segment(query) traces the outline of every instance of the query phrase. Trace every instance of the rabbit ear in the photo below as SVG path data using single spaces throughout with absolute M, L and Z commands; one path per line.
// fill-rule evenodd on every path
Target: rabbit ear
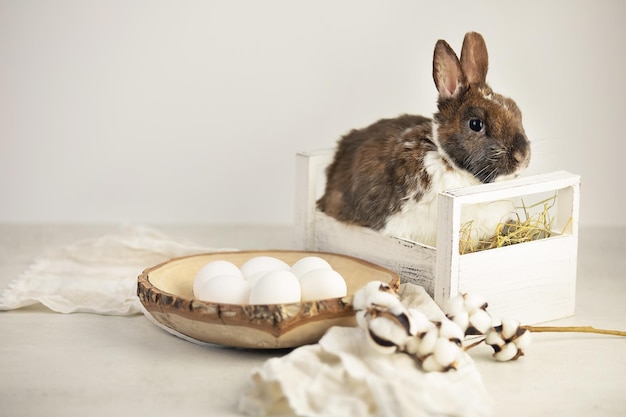
M 488 54 L 485 42 L 483 38 L 479 33 L 473 32 L 468 32 L 465 36 L 462 48 L 460 61 L 462 69 L 466 76 L 469 83 L 485 83 L 488 67 Z
M 434 52 L 433 63 L 433 78 L 437 89 L 441 98 L 447 98 L 456 96 L 465 83 L 466 79 L 459 61 L 455 53 L 448 43 L 443 40 L 439 40 L 436 44 Z

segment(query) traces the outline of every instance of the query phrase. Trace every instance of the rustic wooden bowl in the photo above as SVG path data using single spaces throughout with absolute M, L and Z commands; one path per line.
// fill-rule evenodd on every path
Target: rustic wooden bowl
M 293 347 L 317 342 L 330 326 L 352 326 L 356 324 L 351 302 L 353 293 L 369 282 L 375 280 L 386 282 L 397 291 L 400 284 L 399 276 L 391 271 L 366 261 L 338 254 L 297 251 L 243 251 L 239 252 L 218 252 L 177 258 L 147 269 L 138 278 L 138 296 L 147 313 L 160 324 L 178 334 L 199 341 L 236 347 L 269 349 Z M 291 264 L 306 256 L 318 256 L 328 261 L 334 269 L 342 275 L 347 283 L 348 293 L 346 297 L 288 304 L 252 305 L 219 304 L 194 299 L 192 287 L 194 278 L 200 268 L 209 262 L 217 260 L 226 260 L 240 266 L 250 258 L 263 255 L 275 257 Z

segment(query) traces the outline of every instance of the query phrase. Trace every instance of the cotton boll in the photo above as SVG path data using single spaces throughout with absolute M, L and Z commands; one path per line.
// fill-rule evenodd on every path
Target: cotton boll
M 416 355 L 421 341 L 419 338 L 415 337 L 408 337 L 405 342 L 404 351 L 410 355 Z
M 285 262 L 277 258 L 269 256 L 258 256 L 250 259 L 244 263 L 241 267 L 241 271 L 243 275 L 246 279 L 250 279 L 254 275 L 260 271 L 272 271 L 285 270 L 285 271 L 290 269 L 289 265 Z
M 345 281 L 339 273 L 331 269 L 316 269 L 308 272 L 303 275 L 299 278 L 302 294 L 302 301 L 320 300 L 323 299 L 343 297 L 347 295 L 347 286 Z
M 479 309 L 483 309 L 487 307 L 487 303 L 485 299 L 481 296 L 472 294 L 463 294 L 464 299 L 465 309 L 471 314 L 475 312 L 475 311 Z
M 304 275 L 310 271 L 318 269 L 332 269 L 332 267 L 327 261 L 322 258 L 314 256 L 311 256 L 302 258 L 296 262 L 292 265 L 290 270 L 296 277 L 300 278 Z
M 525 329 L 524 329 L 523 333 L 518 337 L 514 340 L 515 345 L 519 348 L 518 349 L 522 350 L 526 349 L 530 345 L 532 341 L 531 332 Z
M 422 334 L 435 328 L 434 323 L 428 319 L 426 315 L 421 311 L 414 308 L 408 308 L 408 313 L 411 317 L 411 328 L 410 333 L 413 335 Z
M 223 260 L 219 260 L 206 263 L 197 273 L 194 279 L 193 286 L 193 292 L 195 297 L 198 298 L 198 293 L 201 286 L 209 280 L 214 277 L 222 275 L 227 275 L 243 277 L 242 273 L 237 266 L 230 262 Z
M 250 292 L 249 304 L 283 304 L 299 302 L 301 298 L 301 290 L 299 280 L 289 270 L 274 270 L 260 277 Z
M 377 317 L 369 321 L 369 326 L 370 332 L 377 336 L 380 339 L 392 343 L 399 347 L 403 347 L 408 336 L 406 330 L 396 322 L 386 317 Z
M 513 337 L 517 332 L 519 328 L 520 324 L 518 321 L 511 319 L 502 319 L 502 331 L 501 329 L 502 338 L 507 341 L 513 338 Z
M 382 292 L 387 293 L 397 299 L 397 297 L 389 285 L 381 281 L 371 281 L 356 292 L 353 298 L 353 308 L 356 310 L 361 310 L 365 309 L 369 307 L 371 303 L 371 299 L 374 295 Z
M 241 276 L 235 275 L 219 275 L 208 280 L 199 287 L 196 297 L 201 300 L 211 302 L 223 304 L 247 304 L 250 293 L 250 288 L 245 280 Z
M 453 316 L 449 316 L 449 319 L 453 322 L 464 332 L 466 332 L 470 324 L 470 319 L 469 315 L 467 311 L 460 311 Z
M 524 355 L 523 349 L 530 345 L 531 340 L 530 337 L 530 332 L 526 329 L 521 328 L 518 321 L 513 320 L 502 320 L 502 324 L 492 328 L 486 336 L 485 342 L 493 348 L 495 352 L 492 356 L 499 361 L 504 361 L 515 360 Z
M 453 340 L 462 341 L 464 338 L 464 332 L 457 324 L 446 318 L 442 318 L 440 325 L 440 336 L 449 340 Z
M 381 338 L 375 333 L 370 329 L 366 329 L 367 339 L 371 348 L 375 351 L 382 354 L 390 354 L 394 353 L 399 349 L 396 345 L 391 342 Z
M 465 307 L 465 299 L 464 295 L 460 294 L 448 300 L 445 307 L 445 311 L 446 315 L 451 316 L 455 316 L 461 312 L 466 312 Z
M 422 363 L 422 367 L 424 371 L 429 372 L 441 372 L 445 370 L 445 368 L 435 359 L 434 355 L 429 355 L 431 356 L 426 357 Z
M 357 326 L 362 328 L 366 330 L 367 331 L 369 327 L 368 325 L 369 323 L 368 319 L 366 315 L 367 314 L 365 310 L 361 310 L 356 312 L 355 316 L 356 318 Z
M 374 291 L 378 291 L 375 289 L 373 290 L 369 288 L 373 285 L 375 286 L 378 281 L 374 282 L 370 282 L 363 287 L 356 291 L 356 293 L 354 294 L 352 303 L 355 310 L 364 310 L 368 307 L 370 294 Z
M 486 311 L 487 303 L 483 297 L 469 294 L 461 294 L 449 299 L 446 308 L 446 316 L 460 327 L 464 333 L 470 335 L 479 334 L 483 334 L 491 328 L 492 319 L 489 313 Z
M 437 340 L 439 339 L 438 330 L 433 326 L 432 330 L 428 331 L 419 337 L 419 342 L 415 348 L 418 357 L 424 357 L 433 353 Z
M 403 307 L 401 302 L 396 294 L 387 292 L 378 291 L 378 292 L 371 294 L 368 300 L 368 306 L 370 306 L 382 309 L 391 309 L 395 307 Z
M 493 354 L 493 357 L 497 360 L 502 362 L 509 361 L 515 359 L 518 355 L 518 348 L 512 343 L 508 343 L 501 347 L 501 349 Z
M 492 329 L 486 334 L 485 341 L 488 345 L 495 346 L 502 346 L 507 342 L 502 338 L 500 333 L 494 329 Z
M 445 339 L 439 338 L 436 343 L 433 355 L 435 358 L 443 367 L 448 368 L 454 365 L 460 353 L 460 347 L 455 343 Z
M 493 322 L 493 318 L 491 316 L 487 311 L 482 309 L 477 309 L 469 318 L 469 324 L 477 331 L 481 334 L 485 334 L 492 326 Z

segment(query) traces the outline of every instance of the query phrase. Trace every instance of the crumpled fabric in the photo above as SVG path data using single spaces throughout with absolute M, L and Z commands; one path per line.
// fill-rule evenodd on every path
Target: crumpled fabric
M 96 238 L 88 239 L 57 249 L 34 261 L 24 273 L 9 284 L 0 296 L 0 310 L 11 310 L 38 303 L 42 304 L 56 312 L 65 313 L 82 312 L 109 315 L 131 315 L 141 313 L 140 303 L 136 295 L 137 277 L 143 270 L 172 258 L 200 253 L 212 252 L 217 250 L 188 243 L 179 242 L 154 229 L 141 226 L 123 226 L 116 232 Z
M 471 358 L 466 354 L 466 363 L 459 370 L 442 373 L 422 371 L 412 357 L 403 353 L 383 354 L 371 349 L 364 330 L 360 328 L 332 327 L 317 344 L 300 347 L 283 357 L 269 359 L 260 367 L 253 370 L 247 388 L 240 397 L 239 410 L 247 415 L 257 417 L 267 416 L 288 417 L 296 416 L 319 417 L 323 416 L 404 417 L 422 417 L 445 416 L 482 417 L 491 415 L 491 404 L 481 377 Z M 406 306 L 421 309 L 430 319 L 436 319 L 443 314 L 422 288 L 411 284 L 402 284 L 401 299 Z

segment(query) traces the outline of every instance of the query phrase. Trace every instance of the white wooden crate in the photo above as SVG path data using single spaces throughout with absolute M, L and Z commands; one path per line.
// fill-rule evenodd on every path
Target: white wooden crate
M 325 169 L 334 157 L 332 149 L 297 154 L 296 221 L 295 242 L 298 249 L 336 252 L 365 259 L 397 272 L 403 281 L 423 286 L 441 307 L 451 297 L 464 292 L 480 294 L 489 301 L 489 310 L 493 316 L 515 318 L 525 324 L 534 324 L 574 315 L 577 255 L 580 177 L 563 171 L 443 192 L 438 197 L 438 235 L 436 248 L 400 238 L 383 235 L 368 228 L 344 224 L 316 210 L 316 200 L 322 195 L 325 182 Z M 546 193 L 554 193 L 555 211 L 553 230 L 559 234 L 540 240 L 466 254 L 458 253 L 461 224 L 461 209 L 464 204 L 474 204 Z

